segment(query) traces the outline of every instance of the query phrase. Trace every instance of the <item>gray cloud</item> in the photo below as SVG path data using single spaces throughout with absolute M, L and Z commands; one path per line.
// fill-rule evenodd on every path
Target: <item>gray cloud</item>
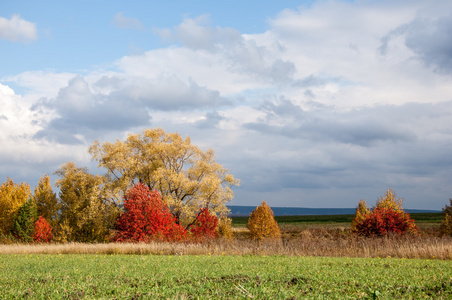
M 422 62 L 440 72 L 451 73 L 452 69 L 452 15 L 448 15 L 434 19 L 425 17 L 418 17 L 409 23 L 403 25 L 390 32 L 389 34 L 382 38 L 382 43 L 379 49 L 381 54 L 385 55 L 388 50 L 388 45 L 394 37 L 403 36 L 406 46 L 413 51 Z
M 4 115 L 0 115 L 0 120 L 8 120 L 8 118 Z
M 204 119 L 197 122 L 196 123 L 196 127 L 203 129 L 211 129 L 217 127 L 220 122 L 221 121 L 226 119 L 225 117 L 221 115 L 216 111 L 212 112 L 207 112 Z

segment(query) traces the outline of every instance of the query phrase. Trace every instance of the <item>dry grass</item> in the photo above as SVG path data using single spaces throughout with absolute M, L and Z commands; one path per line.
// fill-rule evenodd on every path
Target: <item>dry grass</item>
M 381 238 L 365 238 L 353 236 L 349 230 L 342 228 L 313 228 L 295 232 L 285 231 L 281 240 L 269 240 L 261 242 L 249 240 L 246 236 L 246 231 L 235 230 L 236 239 L 228 240 L 219 239 L 202 243 L 172 243 L 162 242 L 140 243 L 116 243 L 94 244 L 71 243 L 63 244 L 22 244 L 0 245 L 0 254 L 130 254 L 165 255 L 274 255 L 307 256 L 352 257 L 389 257 L 435 259 L 452 259 L 452 238 L 429 235 L 415 236 L 388 236 Z

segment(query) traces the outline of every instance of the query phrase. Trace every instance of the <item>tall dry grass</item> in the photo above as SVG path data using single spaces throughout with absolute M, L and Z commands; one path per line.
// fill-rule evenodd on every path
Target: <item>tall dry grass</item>
M 452 238 L 429 235 L 412 236 L 408 235 L 402 236 L 394 235 L 377 238 L 371 238 L 357 237 L 342 228 L 314 228 L 296 233 L 286 232 L 281 240 L 265 240 L 261 242 L 251 240 L 246 237 L 246 232 L 236 232 L 237 238 L 230 240 L 218 239 L 200 243 L 191 242 L 179 243 L 158 242 L 144 243 L 116 243 L 94 244 L 73 243 L 59 244 L 22 244 L 0 245 L 0 254 L 129 254 L 152 255 L 274 255 L 307 256 L 352 257 L 385 257 L 408 258 L 437 259 L 452 259 Z

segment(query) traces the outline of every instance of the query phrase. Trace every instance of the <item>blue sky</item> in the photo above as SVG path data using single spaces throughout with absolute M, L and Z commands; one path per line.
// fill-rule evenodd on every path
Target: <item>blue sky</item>
M 0 7 L 0 180 L 28 181 L 33 187 L 44 173 L 51 174 L 63 163 L 70 160 L 97 173 L 95 163 L 90 160 L 87 149 L 95 139 L 112 141 L 147 128 L 162 127 L 169 132 L 179 132 L 204 149 L 213 148 L 219 161 L 241 180 L 241 186 L 235 189 L 234 205 L 257 205 L 264 199 L 273 206 L 326 207 L 354 207 L 362 197 L 372 204 L 388 188 L 393 188 L 408 208 L 441 209 L 452 195 L 452 16 L 452 3 L 448 1 L 395 0 L 387 1 L 259 1 L 258 5 L 253 1 L 164 1 L 78 1 L 70 4 L 59 1 L 6 1 Z

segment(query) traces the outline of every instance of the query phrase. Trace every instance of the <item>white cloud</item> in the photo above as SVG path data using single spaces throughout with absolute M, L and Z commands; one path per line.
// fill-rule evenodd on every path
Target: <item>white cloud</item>
M 191 137 L 193 142 L 204 148 L 213 147 L 222 163 L 243 182 L 237 190 L 237 204 L 258 204 L 263 198 L 273 205 L 354 207 L 361 197 L 371 202 L 390 186 L 406 199 L 405 206 L 412 208 L 441 208 L 452 192 L 450 186 L 452 161 L 449 153 L 452 146 L 452 92 L 449 43 L 445 35 L 449 26 L 450 7 L 441 2 L 409 1 L 319 1 L 310 6 L 281 12 L 270 21 L 268 32 L 245 35 L 233 28 L 211 26 L 207 16 L 183 20 L 180 24 L 171 28 L 154 30 L 173 45 L 117 59 L 114 71 L 93 70 L 84 74 L 55 74 L 48 72 L 29 72 L 7 78 L 28 89 L 20 97 L 3 85 L 3 96 L 10 108 L 0 111 L 0 122 L 7 133 L 10 129 L 23 152 L 12 150 L 7 155 L 44 149 L 45 145 L 59 149 L 83 149 L 96 138 L 111 140 L 124 137 L 127 132 L 139 132 L 145 127 L 161 126 L 168 132 L 176 131 Z M 52 159 L 36 151 L 31 157 L 47 161 Z
M 25 20 L 20 17 L 20 15 L 14 14 L 11 19 L 7 19 L 0 16 L 0 39 L 6 39 L 15 42 L 30 42 L 37 39 L 38 37 L 36 26 L 34 23 Z
M 143 24 L 136 18 L 125 17 L 122 12 L 118 12 L 115 16 L 113 21 L 116 27 L 129 29 L 142 30 L 143 28 Z

